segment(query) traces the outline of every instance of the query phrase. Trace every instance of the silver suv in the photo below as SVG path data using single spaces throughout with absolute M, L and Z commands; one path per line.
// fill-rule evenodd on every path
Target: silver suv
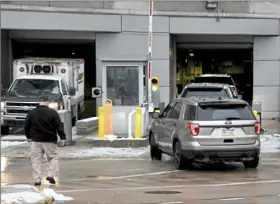
M 233 94 L 231 89 L 229 85 L 228 84 L 210 83 L 191 83 L 187 85 L 186 85 L 183 90 L 181 95 L 180 96 L 181 98 L 192 97 L 217 97 L 236 98 Z
M 174 99 L 164 110 L 161 114 L 157 113 L 153 115 L 154 119 L 150 127 L 149 136 L 151 158 L 154 160 L 161 160 L 163 152 L 174 157 L 175 165 L 177 169 L 184 169 L 196 162 L 218 162 L 222 161 L 229 162 L 242 162 L 246 168 L 255 168 L 259 165 L 260 145 L 260 124 L 256 119 L 249 105 L 244 101 L 238 99 L 202 98 L 190 97 L 192 98 L 182 98 Z
M 233 95 L 237 97 L 238 96 L 238 92 L 235 84 L 233 79 L 230 75 L 224 74 L 201 74 L 203 75 L 196 76 L 194 80 L 192 81 L 195 83 L 219 83 L 228 84 L 230 87 L 232 91 Z

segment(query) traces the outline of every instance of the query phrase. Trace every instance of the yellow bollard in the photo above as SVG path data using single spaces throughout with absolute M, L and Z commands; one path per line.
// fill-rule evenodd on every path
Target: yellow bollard
M 103 105 L 104 109 L 104 134 L 107 135 L 113 135 L 113 112 L 112 101 L 108 99 L 105 102 L 104 107 Z
M 98 138 L 103 139 L 104 139 L 104 132 L 105 134 L 104 130 L 105 132 L 104 125 L 104 107 L 99 107 L 98 122 Z
M 138 107 L 136 108 L 135 117 L 135 138 L 141 138 L 142 136 L 142 108 Z

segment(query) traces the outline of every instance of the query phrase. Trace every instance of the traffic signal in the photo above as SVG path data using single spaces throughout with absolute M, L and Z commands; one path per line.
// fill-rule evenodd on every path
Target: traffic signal
M 157 77 L 152 77 L 151 82 L 152 91 L 154 91 L 154 92 L 158 90 L 159 88 L 159 78 Z

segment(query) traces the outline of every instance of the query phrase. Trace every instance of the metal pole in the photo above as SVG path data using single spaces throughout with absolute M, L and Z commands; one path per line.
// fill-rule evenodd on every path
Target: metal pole
M 152 64 L 152 37 L 153 19 L 153 0 L 149 0 L 149 15 L 148 38 L 148 73 L 147 71 L 148 77 L 148 112 L 153 112 L 152 96 L 151 83 Z

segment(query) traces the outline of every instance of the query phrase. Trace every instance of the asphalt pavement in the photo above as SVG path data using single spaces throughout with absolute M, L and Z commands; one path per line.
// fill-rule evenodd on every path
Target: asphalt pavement
M 53 189 L 58 193 L 74 198 L 74 201 L 68 201 L 69 204 L 84 204 L 88 203 L 99 204 L 210 204 L 280 204 L 280 153 L 266 153 L 261 156 L 261 164 L 257 170 L 245 170 L 242 164 L 208 165 L 196 165 L 191 170 L 179 171 L 175 170 L 172 158 L 165 156 L 163 161 L 151 161 L 148 154 L 136 158 L 128 159 L 60 159 L 60 173 L 57 185 L 53 186 L 43 182 L 43 187 L 49 187 Z M 2 157 L 1 164 L 2 167 L 1 184 L 33 184 L 30 162 L 29 158 L 18 158 L 8 159 Z

